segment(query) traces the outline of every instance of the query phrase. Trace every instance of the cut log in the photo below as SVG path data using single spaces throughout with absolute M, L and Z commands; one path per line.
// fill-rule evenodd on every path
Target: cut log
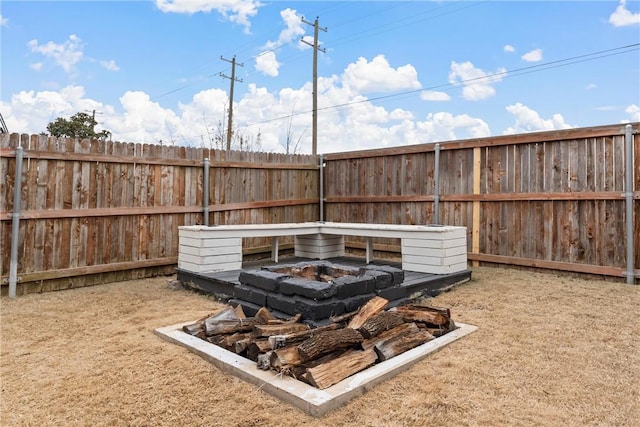
M 331 315 L 330 320 L 335 323 L 340 323 L 348 321 L 352 319 L 358 312 L 358 310 L 346 313 L 336 316 L 332 316 Z
M 241 305 L 237 305 L 236 307 L 235 305 L 234 311 L 236 315 L 239 319 L 246 319 L 246 316 L 243 309 Z
M 203 320 L 204 328 L 206 335 L 209 336 L 213 335 L 218 332 L 210 332 L 210 330 L 213 330 L 215 324 L 219 322 L 226 321 L 237 321 L 241 319 L 236 311 L 233 307 L 230 306 L 208 317 Z
M 387 299 L 377 296 L 371 299 L 363 306 L 359 310 L 356 315 L 352 318 L 347 326 L 349 328 L 358 329 L 369 319 L 382 311 L 389 301 Z
M 247 332 L 243 333 L 234 333 L 231 335 L 225 335 L 220 344 L 223 347 L 231 351 L 238 353 L 235 349 L 236 343 L 240 341 L 245 341 L 252 338 L 251 332 Z M 246 344 L 243 349 L 246 348 Z
M 298 349 L 304 362 L 314 359 L 323 355 L 337 350 L 356 346 L 364 340 L 362 334 L 356 330 L 351 328 L 343 328 L 343 329 L 323 331 L 319 332 L 298 345 Z
M 386 331 L 385 331 L 372 338 L 364 340 L 361 344 L 361 348 L 364 350 L 375 347 L 376 343 L 392 338 L 394 336 L 402 335 L 418 331 L 418 328 L 415 323 L 404 323 L 394 328 Z
M 196 336 L 199 333 L 204 333 L 204 319 L 190 325 L 186 325 L 182 327 L 183 332 Z
M 257 312 L 254 317 L 255 319 L 255 323 L 258 324 L 267 324 L 271 321 L 276 319 L 266 307 L 261 307 Z
M 296 366 L 301 364 L 302 360 L 299 354 L 298 349 L 296 345 L 293 345 L 285 347 L 272 351 L 270 357 L 270 365 L 274 370 L 280 371 L 285 368 L 290 367 Z
M 384 361 L 403 353 L 411 349 L 434 339 L 434 336 L 424 330 L 420 330 L 415 324 L 410 324 L 414 326 L 410 332 L 393 335 L 384 340 L 380 340 L 374 344 L 374 349 L 380 361 Z
M 265 370 L 269 370 L 270 368 L 270 361 L 271 353 L 270 351 L 266 353 L 259 354 L 256 361 L 258 369 Z
M 404 323 L 403 318 L 397 313 L 385 311 L 372 317 L 363 324 L 363 326 L 358 329 L 362 334 L 367 339 L 375 336 L 382 332 L 392 329 Z
M 251 331 L 254 325 L 253 318 L 249 318 L 245 319 L 225 320 L 214 320 L 208 319 L 204 321 L 206 335 L 209 336 L 224 334 L 231 334 L 237 332 L 244 332 Z
M 308 330 L 311 328 L 306 324 L 294 323 L 287 323 L 285 324 L 263 325 L 254 325 L 253 330 L 257 337 L 266 337 L 274 335 L 286 335 L 292 333 Z
M 214 335 L 216 336 L 206 337 L 206 340 L 214 345 L 221 346 L 221 342 L 224 340 L 224 336 L 222 335 Z
M 250 333 L 251 336 L 247 338 L 241 340 L 235 341 L 233 351 L 237 354 L 241 355 L 246 353 L 250 344 L 253 342 L 254 338 Z
M 215 314 L 207 317 L 204 321 L 211 320 L 209 321 L 224 320 L 236 320 L 240 318 L 234 308 L 230 306 L 226 308 L 221 310 Z
M 360 371 L 365 369 L 374 364 L 377 359 L 376 352 L 370 349 L 363 351 L 351 351 L 336 359 L 309 369 L 303 376 L 312 385 L 320 389 L 325 389 Z
M 336 359 L 343 355 L 347 352 L 352 351 L 350 348 L 346 350 L 340 350 L 330 353 L 326 354 L 323 356 L 307 362 L 303 363 L 299 365 L 290 367 L 287 372 L 292 376 L 297 379 L 305 382 L 310 384 L 304 377 L 304 375 L 308 369 L 328 362 Z
M 302 314 L 300 313 L 298 313 L 293 316 L 285 321 L 285 323 L 295 323 L 300 322 L 301 318 L 302 320 Z
M 269 342 L 273 350 L 293 344 L 300 343 L 305 340 L 314 335 L 322 331 L 329 330 L 334 330 L 339 329 L 344 327 L 344 324 L 333 323 L 328 325 L 322 326 L 314 329 L 310 329 L 305 331 L 283 335 L 274 335 L 269 337 Z
M 247 358 L 253 361 L 257 361 L 258 355 L 266 352 L 271 350 L 269 343 L 267 339 L 256 339 L 249 343 L 247 350 Z
M 406 322 L 421 322 L 430 325 L 441 327 L 447 326 L 451 317 L 449 309 L 417 305 L 411 305 L 397 307 L 391 310 L 397 313 L 404 318 Z

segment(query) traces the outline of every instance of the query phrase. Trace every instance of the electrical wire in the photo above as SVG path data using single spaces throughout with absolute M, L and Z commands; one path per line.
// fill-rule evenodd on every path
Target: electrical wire
M 534 73 L 590 61 L 640 50 L 640 43 L 637 43 L 628 45 L 590 53 L 515 69 L 495 73 L 484 76 L 478 77 L 417 89 L 390 94 L 319 108 L 316 111 L 321 111 L 337 109 L 341 109 L 364 103 L 392 99 L 427 91 L 440 90 L 466 85 L 482 84 L 498 77 L 503 78 L 507 78 Z M 309 114 L 313 110 L 305 110 L 285 116 L 274 118 L 244 125 L 243 127 L 248 127 L 272 122 L 282 120 L 301 115 Z
M 435 85 L 428 87 L 379 96 L 320 108 L 316 111 L 340 110 L 352 107 L 361 104 L 394 99 L 398 99 L 426 91 L 439 90 L 449 90 L 462 85 L 467 85 L 482 84 L 488 82 L 497 77 L 504 79 L 529 74 L 535 73 L 600 59 L 632 52 L 640 50 L 640 43 L 635 43 L 627 45 L 570 57 L 547 62 L 495 73 L 489 75 L 452 82 Z M 238 129 L 246 129 L 251 127 L 283 120 L 289 120 L 293 117 L 309 114 L 313 110 L 306 110 L 298 112 L 293 112 L 287 115 L 243 125 Z M 200 137 L 199 135 L 188 137 L 184 136 L 176 141 L 188 140 Z
M 381 26 L 364 30 L 360 29 L 357 33 L 330 41 L 331 48 L 338 46 L 352 43 L 361 39 L 389 32 L 401 27 L 405 27 L 450 14 L 488 2 L 488 0 L 467 4 L 464 0 L 460 0 L 456 2 L 448 2 L 433 9 L 417 13 L 412 13 L 408 16 L 389 22 Z M 151 100 L 156 100 L 194 86 L 228 71 L 230 67 L 226 67 L 221 70 L 206 76 L 203 80 L 189 83 L 152 97 Z M 404 6 L 413 2 L 394 2 L 393 5 L 367 14 L 359 15 L 356 19 L 346 20 L 333 25 L 333 29 L 348 24 Z M 279 45 L 270 49 L 262 50 L 257 54 L 237 61 L 241 63 L 252 61 L 271 52 L 275 52 L 282 49 L 286 45 Z M 278 61 L 280 66 L 289 65 L 297 59 L 306 56 L 307 52 L 297 52 Z M 343 2 L 332 7 L 321 9 L 318 14 L 325 12 L 338 10 L 351 2 Z M 249 48 L 241 49 L 239 48 L 252 45 L 248 42 L 236 49 L 236 56 L 240 56 L 243 51 L 249 50 Z M 259 73 L 258 70 L 243 73 L 243 79 Z M 456 6 L 461 2 L 466 4 L 456 9 L 446 10 Z M 213 59 L 195 68 L 199 69 L 213 61 Z M 277 36 L 281 30 L 274 30 L 269 33 Z

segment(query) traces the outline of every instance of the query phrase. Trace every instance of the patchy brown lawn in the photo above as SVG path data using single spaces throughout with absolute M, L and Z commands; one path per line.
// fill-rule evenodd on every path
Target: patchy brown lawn
M 0 300 L 1 345 L 0 362 L 1 384 L 0 425 L 36 425 L 262 426 L 382 426 L 467 425 L 640 426 L 640 286 L 560 277 L 556 275 L 481 267 L 474 269 L 472 281 L 434 299 L 433 304 L 452 308 L 454 320 L 479 326 L 478 331 L 430 356 L 403 373 L 322 418 L 315 419 L 238 379 L 224 374 L 184 348 L 165 342 L 153 334 L 153 328 L 196 319 L 219 309 L 222 305 L 205 296 L 167 287 L 168 278 L 148 279 Z

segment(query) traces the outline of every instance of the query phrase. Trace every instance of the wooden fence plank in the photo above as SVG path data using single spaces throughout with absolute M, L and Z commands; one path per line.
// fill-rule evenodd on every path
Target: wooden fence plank
M 177 257 L 177 226 L 202 222 L 202 156 L 211 157 L 210 192 L 211 223 L 235 223 L 300 222 L 318 219 L 318 157 L 265 153 L 228 152 L 196 148 L 114 143 L 107 141 L 79 141 L 24 135 L 0 135 L 0 166 L 8 179 L 0 181 L 1 272 L 9 271 L 7 249 L 10 244 L 15 146 L 22 145 L 26 149 L 22 183 L 21 262 L 19 274 L 32 276 L 48 271 L 88 272 L 89 277 L 73 279 L 73 285 L 97 283 L 103 275 L 112 279 L 169 270 L 164 265 L 139 267 L 130 273 L 113 271 L 99 272 L 104 265 Z M 441 222 L 469 227 L 469 249 L 477 262 L 513 262 L 517 265 L 570 265 L 613 272 L 625 265 L 624 237 L 624 126 L 611 126 L 441 143 Z M 433 221 L 434 144 L 325 155 L 325 220 L 382 223 L 427 223 Z M 247 239 L 245 251 L 268 249 L 270 242 L 263 239 Z M 53 277 L 31 289 L 53 289 L 70 285 Z M 376 248 L 393 248 L 399 245 L 395 239 L 377 239 Z M 640 174 L 634 175 L 636 206 L 640 207 Z M 640 138 L 636 133 L 634 166 L 640 161 Z M 634 218 L 634 239 L 640 240 L 640 218 Z M 474 177 L 479 172 L 479 191 Z

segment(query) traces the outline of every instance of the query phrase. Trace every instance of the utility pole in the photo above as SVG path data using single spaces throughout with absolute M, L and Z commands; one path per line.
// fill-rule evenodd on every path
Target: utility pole
M 309 25 L 313 25 L 314 29 L 314 42 L 312 44 L 301 38 L 302 42 L 312 47 L 314 51 L 313 54 L 313 100 L 312 115 L 313 119 L 312 128 L 312 154 L 317 155 L 317 96 L 318 92 L 317 87 L 317 52 L 319 50 L 325 53 L 325 49 L 319 47 L 318 38 L 318 31 L 321 30 L 327 33 L 327 28 L 321 28 L 318 24 L 318 16 L 313 23 L 309 22 L 302 18 L 302 22 Z
M 92 112 L 92 131 L 95 135 L 95 126 L 97 123 L 95 118 L 96 116 L 96 110 L 94 109 L 92 110 L 84 110 L 87 112 Z M 102 114 L 100 111 L 98 114 Z
M 231 60 L 226 59 L 221 56 L 220 59 L 224 61 L 228 62 L 232 64 L 232 71 L 230 77 L 220 72 L 221 77 L 230 79 L 230 94 L 229 107 L 228 118 L 227 141 L 226 150 L 230 151 L 231 147 L 232 131 L 233 102 L 234 96 L 234 82 L 241 82 L 244 80 L 235 78 L 235 66 L 238 65 L 242 67 L 245 66 L 241 63 L 236 63 L 236 59 L 235 54 Z
M 3 118 L 1 112 L 0 114 L 0 133 L 9 133 L 9 131 Z

